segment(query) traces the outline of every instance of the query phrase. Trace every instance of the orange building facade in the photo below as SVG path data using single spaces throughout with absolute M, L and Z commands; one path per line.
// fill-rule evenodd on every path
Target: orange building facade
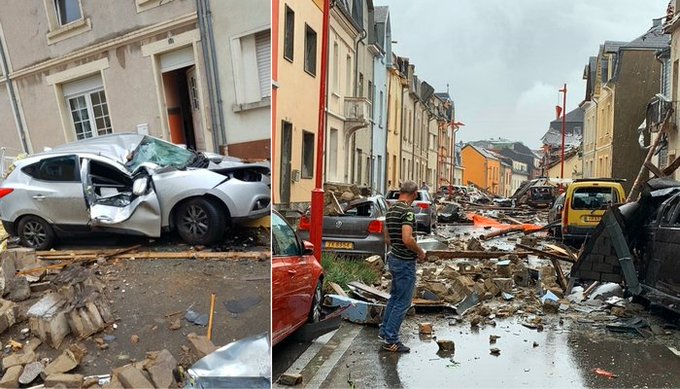
M 461 152 L 461 156 L 463 164 L 466 168 L 463 172 L 463 181 L 465 185 L 473 184 L 480 188 L 497 195 L 502 195 L 501 190 L 500 181 L 501 167 L 500 160 L 487 151 L 469 144 L 462 148 Z

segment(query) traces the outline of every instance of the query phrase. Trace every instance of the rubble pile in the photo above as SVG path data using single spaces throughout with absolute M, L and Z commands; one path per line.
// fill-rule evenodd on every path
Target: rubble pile
M 336 216 L 342 214 L 342 209 L 341 204 L 345 204 L 358 199 L 364 198 L 370 195 L 370 190 L 367 188 L 361 188 L 355 184 L 335 183 L 324 183 L 324 215 L 329 216 Z
M 159 346 L 160 351 L 147 352 L 143 360 L 131 358 L 128 353 L 106 356 L 111 343 L 116 341 L 115 331 L 122 319 L 112 310 L 113 298 L 125 298 L 111 293 L 125 294 L 125 290 L 108 284 L 118 281 L 116 271 L 106 266 L 106 259 L 120 255 L 136 255 L 141 257 L 144 253 L 131 253 L 131 249 L 82 251 L 78 254 L 55 251 L 36 253 L 33 249 L 13 248 L 0 253 L 0 333 L 5 341 L 0 374 L 0 388 L 29 387 L 33 386 L 77 388 L 164 388 L 184 386 L 190 379 L 186 372 L 194 363 L 218 350 L 208 337 L 192 333 L 187 336 L 180 356 L 176 359 L 169 350 Z M 106 364 L 101 366 L 102 374 L 89 376 L 82 373 L 96 367 L 98 358 L 102 358 Z M 173 320 L 174 313 L 166 317 L 169 323 L 168 332 L 182 328 L 180 320 Z M 135 347 L 140 341 L 140 335 L 131 335 L 128 347 Z M 174 259 L 175 252 L 158 254 L 167 254 Z

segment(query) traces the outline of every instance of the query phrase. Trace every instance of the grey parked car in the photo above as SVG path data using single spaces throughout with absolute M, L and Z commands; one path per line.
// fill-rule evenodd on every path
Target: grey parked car
M 153 237 L 159 237 L 162 231 L 176 230 L 183 240 L 191 244 L 215 244 L 232 224 L 262 217 L 270 214 L 270 170 L 267 164 L 246 164 L 237 159 L 192 151 L 153 137 L 134 134 L 113 134 L 66 144 L 15 162 L 13 169 L 0 188 L 0 218 L 6 231 L 11 235 L 18 236 L 23 245 L 41 250 L 49 248 L 58 237 L 95 232 L 112 232 Z
M 416 217 L 416 232 L 423 232 L 430 235 L 436 227 L 437 219 L 437 213 L 434 201 L 428 191 L 424 190 L 418 190 L 416 199 L 412 204 Z M 390 190 L 386 197 L 388 204 L 393 204 L 399 199 L 399 190 Z
M 324 216 L 323 221 L 322 237 L 323 251 L 331 251 L 343 256 L 361 258 L 376 255 L 385 258 L 386 247 L 384 233 L 387 204 L 383 196 L 379 195 L 363 199 L 354 200 L 345 206 L 343 215 L 335 216 Z M 302 240 L 310 240 L 310 220 L 308 215 L 304 215 L 300 220 L 298 227 L 298 234 Z

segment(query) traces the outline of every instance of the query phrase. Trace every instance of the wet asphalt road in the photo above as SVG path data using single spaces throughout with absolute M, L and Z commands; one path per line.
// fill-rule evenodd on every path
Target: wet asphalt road
M 572 387 L 680 387 L 680 357 L 672 352 L 668 346 L 680 347 L 680 332 L 673 330 L 646 340 L 637 334 L 607 332 L 602 325 L 584 324 L 565 319 L 563 324 L 559 323 L 559 316 L 545 316 L 545 331 L 538 332 L 518 324 L 518 316 L 497 321 L 497 326 L 471 329 L 467 322 L 455 324 L 443 314 L 409 316 L 402 327 L 402 339 L 411 349 L 411 353 L 399 355 L 381 351 L 376 327 L 356 325 L 345 321 L 338 331 L 312 343 L 302 343 L 288 340 L 276 347 L 273 354 L 273 377 L 275 381 L 284 371 L 302 373 L 305 387 L 359 388 L 372 387 L 440 388 L 445 387 L 549 387 L 553 388 Z M 455 341 L 455 352 L 451 355 L 440 355 L 435 339 L 418 334 L 418 325 L 421 321 L 434 323 L 435 336 L 441 340 Z M 459 228 L 443 227 L 444 235 L 461 234 L 461 239 L 467 239 L 465 232 L 476 235 L 490 231 L 470 227 Z M 511 245 L 504 238 L 484 244 L 508 250 Z M 612 379 L 598 375 L 594 370 L 599 368 L 619 376 Z M 498 347 L 501 351 L 499 356 L 490 355 L 490 347 Z M 494 345 L 489 343 L 489 335 L 501 336 Z
M 381 351 L 376 328 L 345 323 L 328 342 L 327 348 L 343 354 L 329 367 L 327 362 L 334 357 L 327 353 L 312 360 L 302 372 L 308 387 L 356 388 L 377 387 L 432 388 L 459 387 L 497 388 L 502 387 L 539 387 L 562 388 L 585 387 L 677 387 L 680 383 L 680 359 L 661 342 L 630 334 L 607 334 L 577 324 L 551 325 L 541 332 L 523 327 L 511 319 L 499 321 L 497 326 L 473 330 L 467 324 L 450 325 L 448 320 L 440 317 L 409 317 L 402 328 L 402 340 L 412 349 L 410 354 L 394 354 Z M 451 355 L 438 354 L 438 347 L 433 337 L 418 335 L 417 324 L 426 320 L 433 322 L 437 339 L 455 341 L 455 352 Z M 597 367 L 619 376 L 612 379 L 599 376 L 594 371 Z M 501 349 L 499 357 L 489 354 L 491 346 Z M 489 343 L 489 335 L 501 336 L 494 345 Z M 348 339 L 352 339 L 345 350 L 341 343 Z M 274 357 L 282 355 L 275 351 Z

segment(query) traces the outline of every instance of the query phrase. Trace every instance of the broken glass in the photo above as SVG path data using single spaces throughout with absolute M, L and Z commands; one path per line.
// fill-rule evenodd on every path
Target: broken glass
M 180 170 L 184 169 L 198 159 L 204 159 L 204 157 L 199 158 L 197 153 L 161 140 L 150 137 L 145 137 L 137 148 L 128 157 L 128 162 L 125 164 L 129 171 L 134 171 L 141 165 L 145 163 L 152 163 L 162 168 L 170 166 Z

